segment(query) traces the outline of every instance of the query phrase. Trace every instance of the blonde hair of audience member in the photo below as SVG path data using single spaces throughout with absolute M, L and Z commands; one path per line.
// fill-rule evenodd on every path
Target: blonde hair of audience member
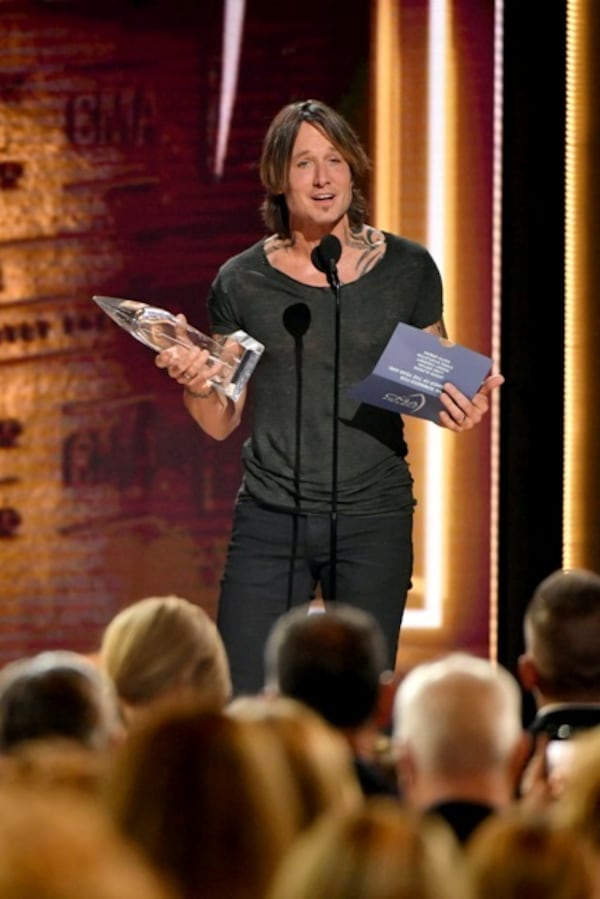
M 0 895 L 5 899 L 130 899 L 176 899 L 176 894 L 172 892 L 153 869 L 118 833 L 99 805 L 88 798 L 55 790 L 51 792 L 37 792 L 29 787 L 3 785 L 0 789 Z
M 548 817 L 525 813 L 515 808 L 489 818 L 482 823 L 466 847 L 466 861 L 474 892 L 474 899 L 591 899 L 598 896 L 595 873 L 591 855 L 577 834 L 565 827 L 556 827 Z
M 234 717 L 264 724 L 273 731 L 282 745 L 290 765 L 294 781 L 299 789 L 303 813 L 300 825 L 302 829 L 310 824 L 321 813 L 331 808 L 350 809 L 360 804 L 363 798 L 354 767 L 350 748 L 343 736 L 316 712 L 299 701 L 283 696 L 268 696 L 257 694 L 235 698 L 226 711 Z
M 503 667 L 469 653 L 455 652 L 434 661 L 418 664 L 403 678 L 397 690 L 394 705 L 394 740 L 398 750 L 399 770 L 405 798 L 418 808 L 425 808 L 437 802 L 459 798 L 501 807 L 512 801 L 529 746 L 521 721 L 521 694 L 517 680 Z
M 222 709 L 232 694 L 228 661 L 222 640 L 213 621 L 201 607 L 177 595 L 144 597 L 123 609 L 108 623 L 103 633 L 99 655 L 100 663 L 114 681 L 126 718 L 130 721 L 142 712 L 160 701 L 166 701 L 184 692 L 192 693 L 209 707 Z
M 273 733 L 261 725 L 181 701 L 157 710 L 134 728 L 116 756 L 108 776 L 107 803 L 119 827 L 176 887 L 182 899 L 254 899 L 261 897 L 284 850 L 299 832 L 298 798 L 282 748 Z
M 369 797 L 356 809 L 326 813 L 301 835 L 285 856 L 267 894 L 267 899 L 466 899 L 469 895 L 462 855 L 453 834 L 444 823 L 418 817 L 392 797 Z

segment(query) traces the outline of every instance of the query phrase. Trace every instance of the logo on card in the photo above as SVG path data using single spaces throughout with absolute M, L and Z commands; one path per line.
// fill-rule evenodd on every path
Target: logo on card
M 388 392 L 389 393 L 384 394 L 383 399 L 396 405 L 410 413 L 414 414 L 419 411 L 425 406 L 426 400 L 425 394 L 417 393 L 405 395 L 400 395 Z

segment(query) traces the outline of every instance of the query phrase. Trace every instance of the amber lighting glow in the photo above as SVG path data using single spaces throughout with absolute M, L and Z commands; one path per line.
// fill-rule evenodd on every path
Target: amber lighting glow
M 584 453 L 575 449 L 586 426 L 579 411 L 586 408 L 584 367 L 580 364 L 585 323 L 584 300 L 587 287 L 585 278 L 588 262 L 586 257 L 587 243 L 583 232 L 588 198 L 587 186 L 589 175 L 587 168 L 588 110 L 590 99 L 587 95 L 586 76 L 589 66 L 586 37 L 588 26 L 587 3 L 583 0 L 571 0 L 567 4 L 566 136 L 565 253 L 564 428 L 563 463 L 563 567 L 574 567 L 585 563 L 580 557 L 580 548 L 585 541 L 583 532 L 585 525 L 582 503 L 586 501 Z
M 424 182 L 418 201 L 412 192 L 411 225 L 422 229 L 423 239 L 437 263 L 444 279 L 448 329 L 451 336 L 458 331 L 456 286 L 457 252 L 455 236 L 458 211 L 457 184 L 459 141 L 459 120 L 456 49 L 453 40 L 453 17 L 457 8 L 457 0 L 433 0 L 419 7 L 396 0 L 376 0 L 374 7 L 373 86 L 374 105 L 374 219 L 380 227 L 402 234 L 407 218 L 400 181 L 403 159 L 406 118 L 402 116 L 405 93 L 402 80 L 413 73 L 409 65 L 420 67 L 414 53 L 409 64 L 401 56 L 402 50 L 412 51 L 412 36 L 401 34 L 406 22 L 416 22 L 428 32 L 422 49 L 427 55 L 426 70 L 423 74 L 423 101 L 427 111 L 417 123 L 426 133 L 419 142 L 425 149 L 426 160 L 422 175 Z M 449 597 L 451 572 L 456 573 L 456 559 L 450 559 L 449 532 L 456 523 L 456 492 L 448 474 L 456 464 L 455 436 L 433 426 L 419 432 L 417 453 L 425 475 L 419 474 L 419 513 L 423 528 L 415 547 L 419 563 L 415 568 L 413 593 L 421 600 L 417 608 L 409 604 L 404 617 L 403 630 L 443 631 Z M 493 184 L 488 187 L 493 194 L 491 232 L 492 249 L 491 308 L 491 354 L 500 368 L 500 250 L 502 111 L 502 30 L 503 10 L 501 1 L 495 5 L 494 34 L 494 111 Z M 495 655 L 495 635 L 497 623 L 497 581 L 499 410 L 497 397 L 492 401 L 491 422 L 490 496 L 483 499 L 490 526 L 490 651 Z M 416 451 L 410 437 L 413 422 L 408 421 L 409 445 Z

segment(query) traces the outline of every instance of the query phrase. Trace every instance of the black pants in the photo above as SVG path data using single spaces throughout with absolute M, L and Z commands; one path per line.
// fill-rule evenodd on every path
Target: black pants
M 273 624 L 289 607 L 309 602 L 314 597 L 317 584 L 321 585 L 322 598 L 327 601 L 331 596 L 330 517 L 298 515 L 265 509 L 244 498 L 235 508 L 231 539 L 221 585 L 217 623 L 228 654 L 235 695 L 258 692 L 264 685 L 263 655 L 265 642 Z M 387 641 L 389 669 L 394 670 L 398 638 L 413 566 L 412 531 L 412 509 L 405 514 L 389 517 L 337 517 L 335 599 L 367 610 L 379 621 Z

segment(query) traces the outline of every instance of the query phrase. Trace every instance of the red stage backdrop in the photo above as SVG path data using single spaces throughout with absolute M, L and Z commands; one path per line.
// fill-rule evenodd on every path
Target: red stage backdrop
M 205 438 L 184 411 L 179 390 L 154 364 L 154 353 L 121 331 L 90 299 L 95 293 L 134 298 L 186 313 L 194 325 L 206 330 L 205 294 L 219 263 L 264 233 L 258 210 L 262 194 L 256 172 L 261 138 L 272 115 L 287 101 L 315 96 L 340 108 L 361 132 L 368 99 L 369 3 L 361 3 L 349 14 L 346 2 L 308 0 L 299 6 L 248 0 L 241 32 L 239 64 L 222 172 L 217 153 L 222 126 L 220 112 L 229 76 L 224 77 L 223 60 L 235 71 L 236 25 L 229 22 L 227 50 L 223 42 L 226 2 L 106 2 L 92 14 L 87 3 L 4 2 L 0 8 L 0 248 L 0 662 L 53 645 L 93 652 L 101 629 L 120 607 L 145 595 L 175 592 L 201 604 L 212 614 L 240 469 L 242 431 L 222 445 Z

